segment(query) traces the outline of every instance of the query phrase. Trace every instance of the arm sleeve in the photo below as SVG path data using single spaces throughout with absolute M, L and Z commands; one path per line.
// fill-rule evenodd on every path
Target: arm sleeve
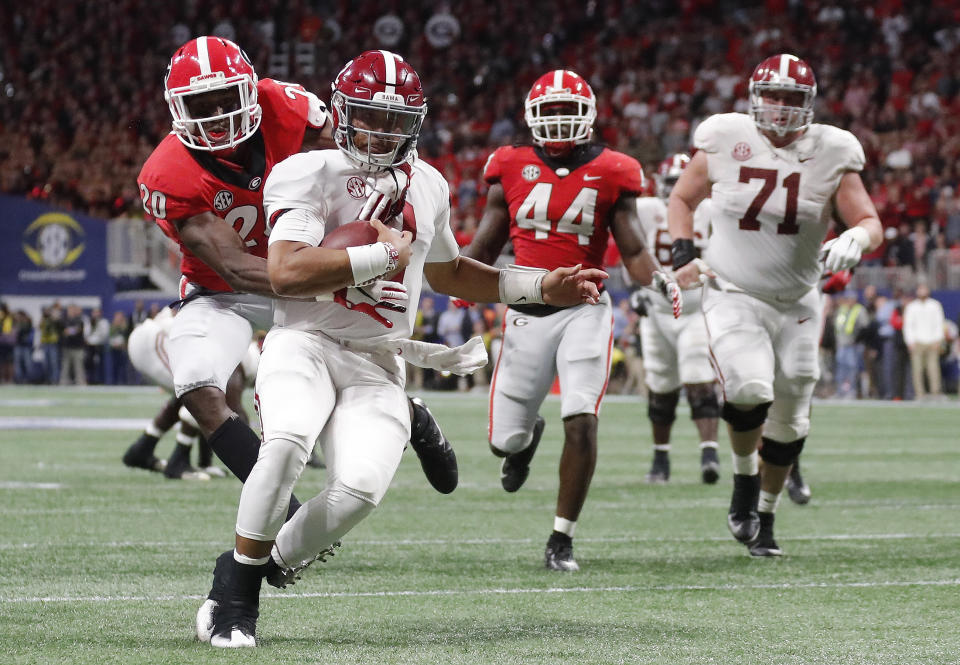
M 326 215 L 325 202 L 322 190 L 322 178 L 317 175 L 322 166 L 322 159 L 317 152 L 295 154 L 275 166 L 264 185 L 264 210 L 268 218 L 274 226 L 270 234 L 270 244 L 279 239 L 303 242 L 316 246 L 323 239 Z
M 721 122 L 718 116 L 714 115 L 709 117 L 698 125 L 694 133 L 693 141 L 693 145 L 696 149 L 705 151 L 706 153 L 711 154 L 718 152 L 720 148 L 718 134 L 719 126 Z

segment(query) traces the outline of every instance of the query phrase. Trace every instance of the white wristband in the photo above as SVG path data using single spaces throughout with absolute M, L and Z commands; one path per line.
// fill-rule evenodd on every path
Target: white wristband
M 346 248 L 350 260 L 355 286 L 362 286 L 375 280 L 387 272 L 390 264 L 390 252 L 386 243 L 378 242 L 372 244 L 350 247 Z
M 867 230 L 860 226 L 855 226 L 846 231 L 841 235 L 847 235 L 855 241 L 860 246 L 861 250 L 865 252 L 869 249 L 871 243 L 869 234 Z
M 543 304 L 542 291 L 542 282 L 548 271 L 537 268 L 511 265 L 501 270 L 499 276 L 499 289 L 500 301 L 507 304 Z

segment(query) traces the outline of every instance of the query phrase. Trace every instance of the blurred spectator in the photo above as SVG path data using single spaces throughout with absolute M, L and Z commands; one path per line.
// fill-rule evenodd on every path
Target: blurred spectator
M 56 302 L 49 307 L 42 309 L 42 314 L 39 326 L 40 340 L 40 346 L 43 353 L 44 363 L 45 383 L 55 385 L 59 383 L 61 355 L 60 350 L 61 337 L 63 326 L 63 313 L 60 304 Z
M 835 361 L 835 371 L 836 393 L 838 397 L 849 399 L 857 397 L 860 371 L 863 354 L 863 345 L 860 340 L 863 332 L 868 326 L 869 318 L 864 307 L 857 300 L 857 291 L 847 290 L 838 297 L 834 315 Z
M 21 384 L 33 382 L 34 374 L 32 370 L 33 362 L 34 330 L 33 322 L 29 315 L 24 310 L 18 310 L 14 315 L 15 344 L 14 349 L 14 382 Z
M 13 361 L 13 351 L 16 341 L 16 334 L 14 317 L 5 303 L 0 302 L 0 384 L 10 383 L 14 380 Z
M 126 316 L 123 311 L 116 311 L 111 322 L 109 332 L 110 366 L 110 375 L 107 382 L 115 385 L 128 383 L 127 360 L 127 341 L 130 331 L 130 325 Z
M 106 376 L 105 358 L 107 350 L 107 345 L 110 335 L 110 324 L 104 319 L 100 308 L 93 308 L 89 318 L 85 321 L 84 336 L 86 347 L 86 359 L 88 371 L 88 381 L 95 384 L 104 384 Z
M 910 356 L 914 392 L 916 399 L 922 399 L 928 394 L 934 397 L 941 395 L 940 353 L 945 334 L 943 309 L 940 302 L 930 297 L 930 291 L 926 284 L 921 283 L 916 290 L 916 297 L 905 307 L 903 317 L 903 334 Z
M 143 300 L 138 299 L 135 303 L 130 319 L 130 326 L 131 330 L 139 325 L 149 317 L 145 309 Z
M 72 304 L 67 306 L 61 338 L 61 354 L 60 385 L 86 385 L 85 356 L 86 347 L 84 335 L 85 325 L 85 320 L 79 307 Z
M 823 297 L 823 324 L 819 352 L 820 377 L 815 388 L 815 396 L 823 398 L 832 396 L 836 392 L 835 377 L 835 356 L 836 346 L 835 323 L 835 312 L 836 304 L 833 296 L 825 293 Z

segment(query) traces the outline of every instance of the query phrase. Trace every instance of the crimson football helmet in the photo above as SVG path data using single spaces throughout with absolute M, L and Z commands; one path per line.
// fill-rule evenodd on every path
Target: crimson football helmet
M 684 153 L 675 153 L 662 161 L 658 167 L 655 177 L 657 188 L 657 196 L 664 200 L 668 199 L 673 187 L 683 170 L 690 163 L 691 157 Z
M 173 131 L 187 147 L 198 150 L 213 151 L 233 148 L 253 135 L 261 122 L 262 110 L 257 101 L 257 76 L 247 55 L 235 43 L 219 37 L 203 36 L 186 43 L 177 50 L 169 63 L 165 77 L 165 97 L 173 118 Z
M 755 123 L 760 130 L 773 132 L 780 136 L 803 130 L 812 123 L 817 86 L 812 68 L 804 61 L 793 55 L 787 54 L 780 54 L 767 58 L 756 67 L 749 82 L 750 104 L 750 113 Z M 795 93 L 793 96 L 799 104 L 784 104 L 782 96 L 786 93 Z M 770 103 L 778 97 L 782 103 Z
M 540 77 L 534 84 L 525 101 L 525 120 L 531 131 L 534 143 L 554 153 L 563 153 L 580 144 L 587 143 L 591 138 L 597 113 L 595 96 L 587 81 L 573 71 L 567 70 L 555 70 Z
M 333 81 L 331 102 L 335 142 L 342 151 L 362 163 L 381 168 L 399 166 L 409 158 L 416 145 L 427 108 L 419 76 L 412 66 L 397 55 L 387 50 L 371 50 L 363 53 L 346 64 Z

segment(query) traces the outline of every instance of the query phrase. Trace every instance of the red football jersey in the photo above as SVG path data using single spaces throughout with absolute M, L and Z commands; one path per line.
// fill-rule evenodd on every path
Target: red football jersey
M 189 150 L 172 132 L 163 140 L 146 161 L 138 177 L 138 184 L 145 211 L 169 237 L 180 243 L 182 275 L 189 281 L 215 291 L 231 291 L 229 285 L 212 269 L 191 253 L 180 240 L 174 223 L 209 211 L 232 225 L 253 255 L 266 258 L 269 227 L 263 209 L 263 184 L 275 164 L 300 151 L 307 126 L 321 128 L 326 115 L 318 112 L 324 108 L 317 98 L 297 85 L 263 78 L 258 84 L 258 101 L 262 109 L 262 120 L 258 131 L 244 143 L 250 148 L 249 171 L 217 158 L 215 153 Z
M 500 147 L 490 156 L 484 171 L 486 183 L 501 183 L 511 217 L 510 238 L 513 244 L 517 264 L 548 269 L 582 264 L 584 268 L 602 268 L 608 239 L 612 207 L 622 195 L 640 195 L 643 188 L 642 169 L 638 161 L 624 154 L 597 145 L 588 147 L 582 160 L 566 165 L 543 159 L 543 153 L 531 146 Z

